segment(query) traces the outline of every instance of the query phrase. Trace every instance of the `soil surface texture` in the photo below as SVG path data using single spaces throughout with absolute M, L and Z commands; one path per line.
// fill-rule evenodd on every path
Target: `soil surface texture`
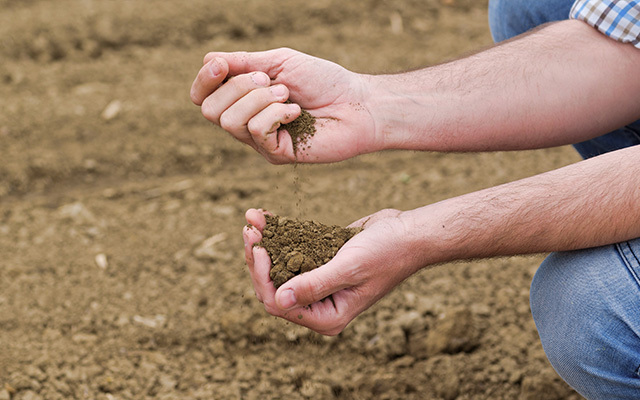
M 313 221 L 302 221 L 274 215 L 266 215 L 266 225 L 263 231 L 263 238 L 257 245 L 265 248 L 272 261 L 270 276 L 276 288 L 295 276 L 312 270 L 330 261 L 344 244 L 361 229 L 345 228 L 338 226 L 329 226 Z
M 542 350 L 528 306 L 529 284 L 543 256 L 517 257 L 446 264 L 417 273 L 358 317 L 339 336 L 326 337 L 269 315 L 256 297 L 244 260 L 242 233 L 246 209 L 263 207 L 278 215 L 344 226 L 384 208 L 410 209 L 553 169 L 580 160 L 571 147 L 522 152 L 447 154 L 394 151 L 370 154 L 332 165 L 275 166 L 207 121 L 189 99 L 189 90 L 207 52 L 264 50 L 286 46 L 325 58 L 359 73 L 386 74 L 438 64 L 491 44 L 485 0 L 290 0 L 283 2 L 248 0 L 110 0 L 0 0 L 0 281 L 0 400 L 256 399 L 458 399 L 574 400 L 581 399 L 553 371 Z
M 313 137 L 316 132 L 315 124 L 316 120 L 307 110 L 302 109 L 300 116 L 293 121 L 287 124 L 283 124 L 280 129 L 286 130 L 289 134 L 292 141 L 294 153 L 297 154 L 299 148 L 305 145 L 309 138 Z

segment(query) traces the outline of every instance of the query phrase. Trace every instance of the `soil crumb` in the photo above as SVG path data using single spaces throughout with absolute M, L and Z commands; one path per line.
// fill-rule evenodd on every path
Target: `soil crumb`
M 361 228 L 345 228 L 338 226 L 329 226 L 313 221 L 304 221 L 278 216 L 266 215 L 266 225 L 263 231 L 263 239 L 257 244 L 266 249 L 272 261 L 270 276 L 276 288 L 295 276 L 314 269 L 326 263 L 333 258 L 338 251 L 349 239 L 362 230 Z
M 281 129 L 286 129 L 291 137 L 293 146 L 294 154 L 297 154 L 298 148 L 306 143 L 308 139 L 314 135 L 316 131 L 315 125 L 316 119 L 306 110 L 302 109 L 300 116 L 290 123 L 281 125 Z

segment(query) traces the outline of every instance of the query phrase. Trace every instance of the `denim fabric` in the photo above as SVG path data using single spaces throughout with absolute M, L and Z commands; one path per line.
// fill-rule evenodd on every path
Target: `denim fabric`
M 583 158 L 588 158 L 602 154 L 611 151 L 635 145 L 640 144 L 640 120 L 619 129 L 599 137 L 573 145 L 575 148 Z
M 580 251 L 552 253 L 543 263 L 536 273 L 531 288 L 531 310 L 546 354 L 552 365 L 563 379 L 587 399 L 640 399 L 640 261 L 640 238 L 625 243 Z
M 535 275 L 531 289 L 531 310 L 547 357 L 560 376 L 587 399 L 640 399 L 640 238 L 615 245 L 578 251 L 552 253 L 544 262 Z M 574 0 L 489 0 L 489 21 L 494 40 L 499 42 L 525 32 L 543 23 L 567 19 Z M 640 120 L 600 137 L 573 145 L 583 158 L 587 158 L 640 143 Z
M 493 38 L 495 42 L 500 42 L 521 34 L 545 23 L 568 19 L 570 10 L 575 0 L 490 0 L 489 5 L 489 22 Z

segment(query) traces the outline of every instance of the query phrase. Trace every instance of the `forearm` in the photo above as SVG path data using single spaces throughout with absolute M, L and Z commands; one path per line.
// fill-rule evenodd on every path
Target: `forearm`
M 369 107 L 376 120 L 377 135 L 384 148 L 443 151 L 475 151 L 529 149 L 574 143 L 595 137 L 640 118 L 640 51 L 632 46 L 615 42 L 580 21 L 564 21 L 549 25 L 535 32 L 460 60 L 408 73 L 367 77 L 371 86 Z
M 578 249 L 619 242 L 640 236 L 640 163 L 640 146 L 635 146 L 577 163 L 554 171 L 454 198 L 403 213 L 401 218 L 405 221 L 407 241 L 416 257 L 415 266 L 421 266 L 454 260 Z

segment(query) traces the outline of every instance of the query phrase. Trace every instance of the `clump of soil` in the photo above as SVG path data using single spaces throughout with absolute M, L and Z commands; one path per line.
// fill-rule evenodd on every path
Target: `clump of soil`
M 296 154 L 299 147 L 307 142 L 308 139 L 314 135 L 316 131 L 315 124 L 316 118 L 303 108 L 300 116 L 293 121 L 282 125 L 281 128 L 286 129 L 292 140 L 294 153 Z
M 272 262 L 270 276 L 276 288 L 295 276 L 314 269 L 326 263 L 333 258 L 342 246 L 357 233 L 361 231 L 361 228 L 345 228 L 338 226 L 329 226 L 313 221 L 301 221 L 279 216 L 266 215 L 266 225 L 262 233 L 264 238 L 256 245 L 266 248 Z

